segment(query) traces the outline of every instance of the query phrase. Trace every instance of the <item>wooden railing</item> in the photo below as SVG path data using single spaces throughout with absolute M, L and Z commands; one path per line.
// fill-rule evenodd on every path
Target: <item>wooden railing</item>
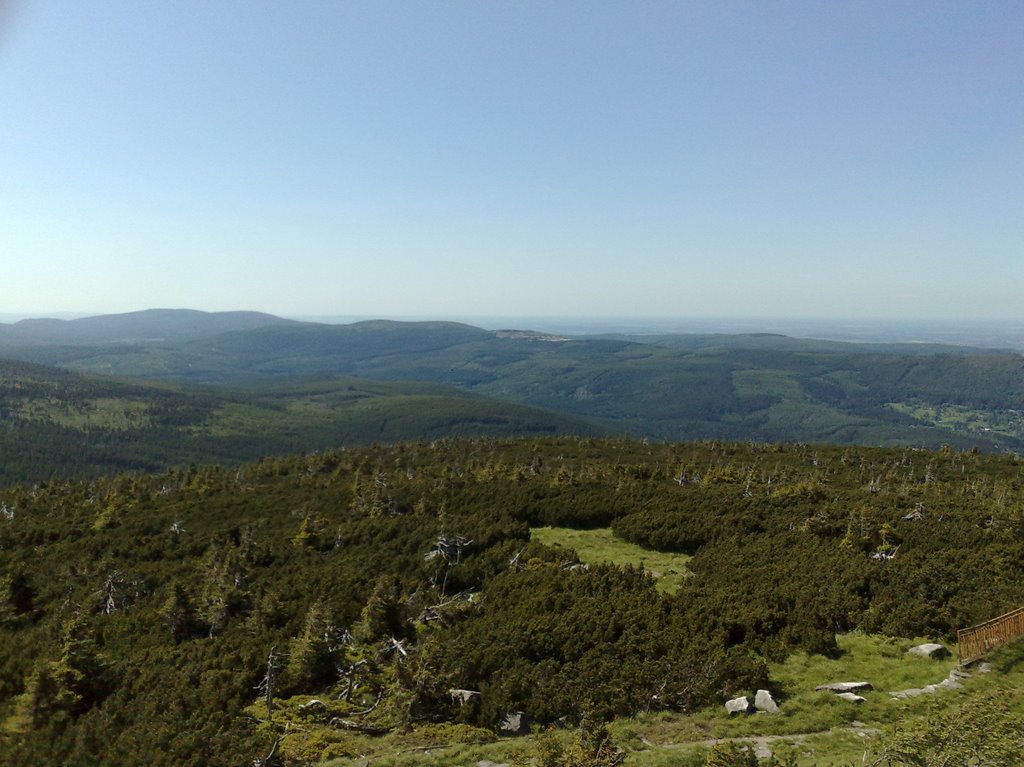
M 978 659 L 988 652 L 1016 638 L 1024 636 L 1024 606 L 998 617 L 969 628 L 958 630 L 957 634 L 959 649 L 958 653 L 961 664 Z

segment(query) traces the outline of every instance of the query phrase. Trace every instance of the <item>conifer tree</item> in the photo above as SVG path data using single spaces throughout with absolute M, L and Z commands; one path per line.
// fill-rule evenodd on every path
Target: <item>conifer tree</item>
M 382 576 L 377 580 L 374 590 L 362 611 L 353 633 L 357 640 L 368 643 L 388 637 L 397 637 L 404 634 L 401 616 L 400 593 L 400 585 L 394 576 Z
M 31 674 L 26 684 L 26 690 L 19 703 L 16 719 L 36 727 L 47 725 L 61 726 L 68 718 L 77 717 L 98 703 L 110 690 L 109 668 L 99 653 L 92 633 L 84 617 L 76 613 L 64 628 L 60 655 L 57 660 L 41 664 Z
M 190 597 L 186 589 L 177 582 L 173 587 L 171 595 L 165 604 L 162 611 L 163 617 L 169 628 L 174 642 L 179 643 L 193 636 L 199 630 L 199 621 Z
M 313 690 L 330 681 L 335 674 L 334 651 L 332 644 L 332 631 L 323 603 L 318 600 L 311 605 L 307 612 L 302 633 L 291 642 L 286 670 L 286 685 L 295 692 Z

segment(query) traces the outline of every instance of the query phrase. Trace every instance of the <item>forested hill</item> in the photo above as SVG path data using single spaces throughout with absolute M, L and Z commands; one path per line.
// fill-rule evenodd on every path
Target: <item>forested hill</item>
M 526 331 L 489 331 L 457 323 L 360 322 L 349 325 L 280 322 L 219 333 L 210 315 L 203 323 L 203 337 L 153 340 L 30 344 L 0 340 L 0 352 L 11 357 L 97 373 L 191 383 L 257 387 L 277 384 L 293 377 L 355 376 L 378 381 L 412 381 L 449 386 L 502 401 L 541 407 L 596 424 L 607 431 L 667 440 L 713 438 L 825 442 L 851 444 L 977 447 L 989 451 L 1024 451 L 1024 359 L 1018 353 L 918 344 L 856 344 L 796 339 L 770 335 L 570 338 Z
M 125 475 L 82 482 L 45 482 L 0 491 L 0 763 L 99 765 L 249 764 L 272 751 L 287 767 L 370 753 L 387 733 L 422 732 L 421 739 L 484 737 L 510 712 L 524 712 L 542 725 L 650 711 L 697 712 L 762 687 L 785 693 L 770 666 L 796 651 L 836 655 L 836 633 L 857 628 L 898 637 L 953 638 L 955 630 L 1024 603 L 1024 500 L 1020 459 L 967 452 L 715 443 L 657 445 L 625 440 L 527 439 L 417 442 L 272 459 L 234 468 L 194 467 L 153 476 Z M 653 577 L 637 568 L 579 565 L 573 552 L 532 541 L 531 527 L 611 528 L 617 537 L 649 548 L 691 554 L 690 572 L 673 595 L 657 590 Z
M 101 315 L 70 320 L 46 319 L 29 319 L 10 324 L 0 323 L 0 348 L 37 345 L 103 344 L 121 343 L 172 342 L 204 337 L 232 331 L 264 327 L 295 325 L 300 323 L 259 312 L 223 312 L 211 313 L 192 310 L 153 309 L 116 315 Z
M 132 470 L 153 472 L 194 463 L 237 463 L 261 457 L 375 442 L 462 436 L 516 436 L 605 433 L 603 428 L 580 419 L 522 404 L 497 401 L 448 386 L 426 383 L 379 382 L 345 377 L 295 379 L 256 389 L 236 389 L 144 381 L 125 381 L 0 358 L 0 485 Z

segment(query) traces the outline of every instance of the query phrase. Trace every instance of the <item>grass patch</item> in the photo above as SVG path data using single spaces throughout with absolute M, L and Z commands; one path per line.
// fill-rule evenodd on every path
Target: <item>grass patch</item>
M 843 765 L 858 763 L 878 731 L 895 722 L 919 715 L 930 707 L 956 705 L 966 691 L 949 691 L 907 700 L 894 700 L 889 692 L 941 682 L 956 663 L 954 659 L 934 660 L 905 655 L 910 647 L 923 641 L 851 633 L 836 637 L 840 652 L 834 658 L 795 652 L 782 664 L 770 664 L 770 687 L 780 706 L 780 714 L 730 717 L 722 707 L 713 707 L 689 716 L 671 712 L 643 714 L 616 724 L 619 731 L 636 751 L 628 763 L 643 767 L 688 763 L 706 751 L 709 739 L 769 737 L 771 750 L 779 755 L 793 755 L 798 765 Z M 868 681 L 875 689 L 864 693 L 866 703 L 851 704 L 828 692 L 816 692 L 817 685 L 843 681 Z M 989 681 L 984 674 L 970 681 L 970 689 Z
M 434 747 L 420 745 L 416 730 L 406 734 L 392 734 L 376 740 L 364 737 L 351 739 L 348 747 L 361 756 L 338 758 L 323 762 L 323 767 L 363 767 L 368 764 L 388 765 L 392 767 L 475 767 L 478 762 L 487 760 L 500 764 L 509 764 L 520 754 L 532 753 L 534 737 L 507 739 L 491 743 L 478 743 L 474 744 L 458 743 Z
M 978 434 L 989 433 L 1014 438 L 1024 438 L 1024 413 L 1018 410 L 984 409 L 952 404 L 933 405 L 914 402 L 894 402 L 887 405 L 890 409 L 911 417 L 927 425 L 963 433 Z
M 657 580 L 658 591 L 669 594 L 675 593 L 685 578 L 691 575 L 686 563 L 692 558 L 685 554 L 660 552 L 644 548 L 616 537 L 611 529 L 578 530 L 566 528 L 543 527 L 530 529 L 532 538 L 548 546 L 574 549 L 581 562 L 592 564 L 606 563 L 615 565 L 640 567 Z
M 149 408 L 145 402 L 119 397 L 100 397 L 77 402 L 37 398 L 23 398 L 16 413 L 21 420 L 29 421 L 36 420 L 79 430 L 86 430 L 92 428 L 102 428 L 121 431 L 144 428 L 150 425 Z
M 703 767 L 713 739 L 736 738 L 761 740 L 778 758 L 792 758 L 799 767 L 847 767 L 861 762 L 893 725 L 910 730 L 938 712 L 955 709 L 979 695 L 1003 694 L 998 699 L 1007 716 L 1024 717 L 1024 641 L 1015 643 L 991 655 L 992 673 L 975 673 L 962 690 L 947 691 L 906 700 L 893 700 L 889 691 L 923 686 L 943 680 L 956 662 L 952 659 L 932 660 L 905 655 L 907 649 L 922 640 L 897 639 L 854 633 L 836 637 L 841 651 L 835 659 L 797 653 L 770 669 L 782 711 L 777 715 L 758 714 L 732 719 L 719 707 L 689 716 L 670 712 L 655 712 L 617 720 L 609 728 L 614 741 L 627 752 L 626 767 Z M 511 764 L 517 755 L 529 764 L 537 752 L 536 735 L 485 743 L 453 743 L 435 748 L 426 745 L 435 733 L 404 733 L 395 733 L 380 739 L 366 739 L 356 751 L 370 756 L 369 763 L 414 767 L 474 767 L 480 760 Z M 814 686 L 834 681 L 871 681 L 876 690 L 864 693 L 868 702 L 858 705 L 847 703 L 826 692 L 815 692 Z M 364 757 L 330 761 L 327 767 L 350 767 L 367 763 Z M 576 734 L 570 730 L 556 733 L 567 744 Z
M 705 721 L 707 730 L 715 737 L 728 737 L 815 732 L 850 726 L 855 720 L 876 725 L 895 721 L 900 715 L 903 702 L 892 699 L 889 693 L 910 688 L 919 688 L 944 680 L 955 664 L 955 659 L 933 660 L 906 655 L 908 648 L 927 640 L 892 639 L 873 635 L 852 633 L 837 636 L 839 652 L 835 658 L 796 652 L 781 664 L 771 664 L 769 668 L 772 693 L 782 709 L 777 716 L 729 717 L 723 708 L 702 712 L 694 718 Z M 844 681 L 870 682 L 874 689 L 860 694 L 867 699 L 863 704 L 851 704 L 828 692 L 814 690 L 819 685 Z

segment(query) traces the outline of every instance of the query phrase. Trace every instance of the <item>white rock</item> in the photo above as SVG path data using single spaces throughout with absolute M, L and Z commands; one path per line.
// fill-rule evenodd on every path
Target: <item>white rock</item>
M 933 643 L 927 643 L 911 647 L 906 654 L 911 654 L 916 656 L 937 659 L 941 659 L 950 656 L 950 651 L 941 644 Z
M 749 713 L 751 708 L 749 699 L 745 696 L 741 696 L 730 700 L 725 703 L 725 707 L 730 716 L 736 714 L 742 714 Z
M 510 712 L 503 717 L 499 724 L 498 730 L 501 734 L 515 736 L 529 734 L 531 721 L 527 714 L 523 712 Z
M 864 703 L 867 699 L 852 692 L 839 692 L 836 696 L 845 701 L 858 704 Z
M 773 699 L 769 691 L 761 689 L 756 691 L 754 705 L 757 710 L 767 713 L 774 714 L 779 712 L 779 707 Z
M 905 690 L 889 693 L 893 698 L 902 699 L 918 697 L 927 690 L 916 688 L 911 688 Z
M 761 739 L 757 739 L 753 745 L 753 752 L 755 757 L 760 760 L 766 759 L 770 759 L 773 755 L 770 747 L 768 741 Z

